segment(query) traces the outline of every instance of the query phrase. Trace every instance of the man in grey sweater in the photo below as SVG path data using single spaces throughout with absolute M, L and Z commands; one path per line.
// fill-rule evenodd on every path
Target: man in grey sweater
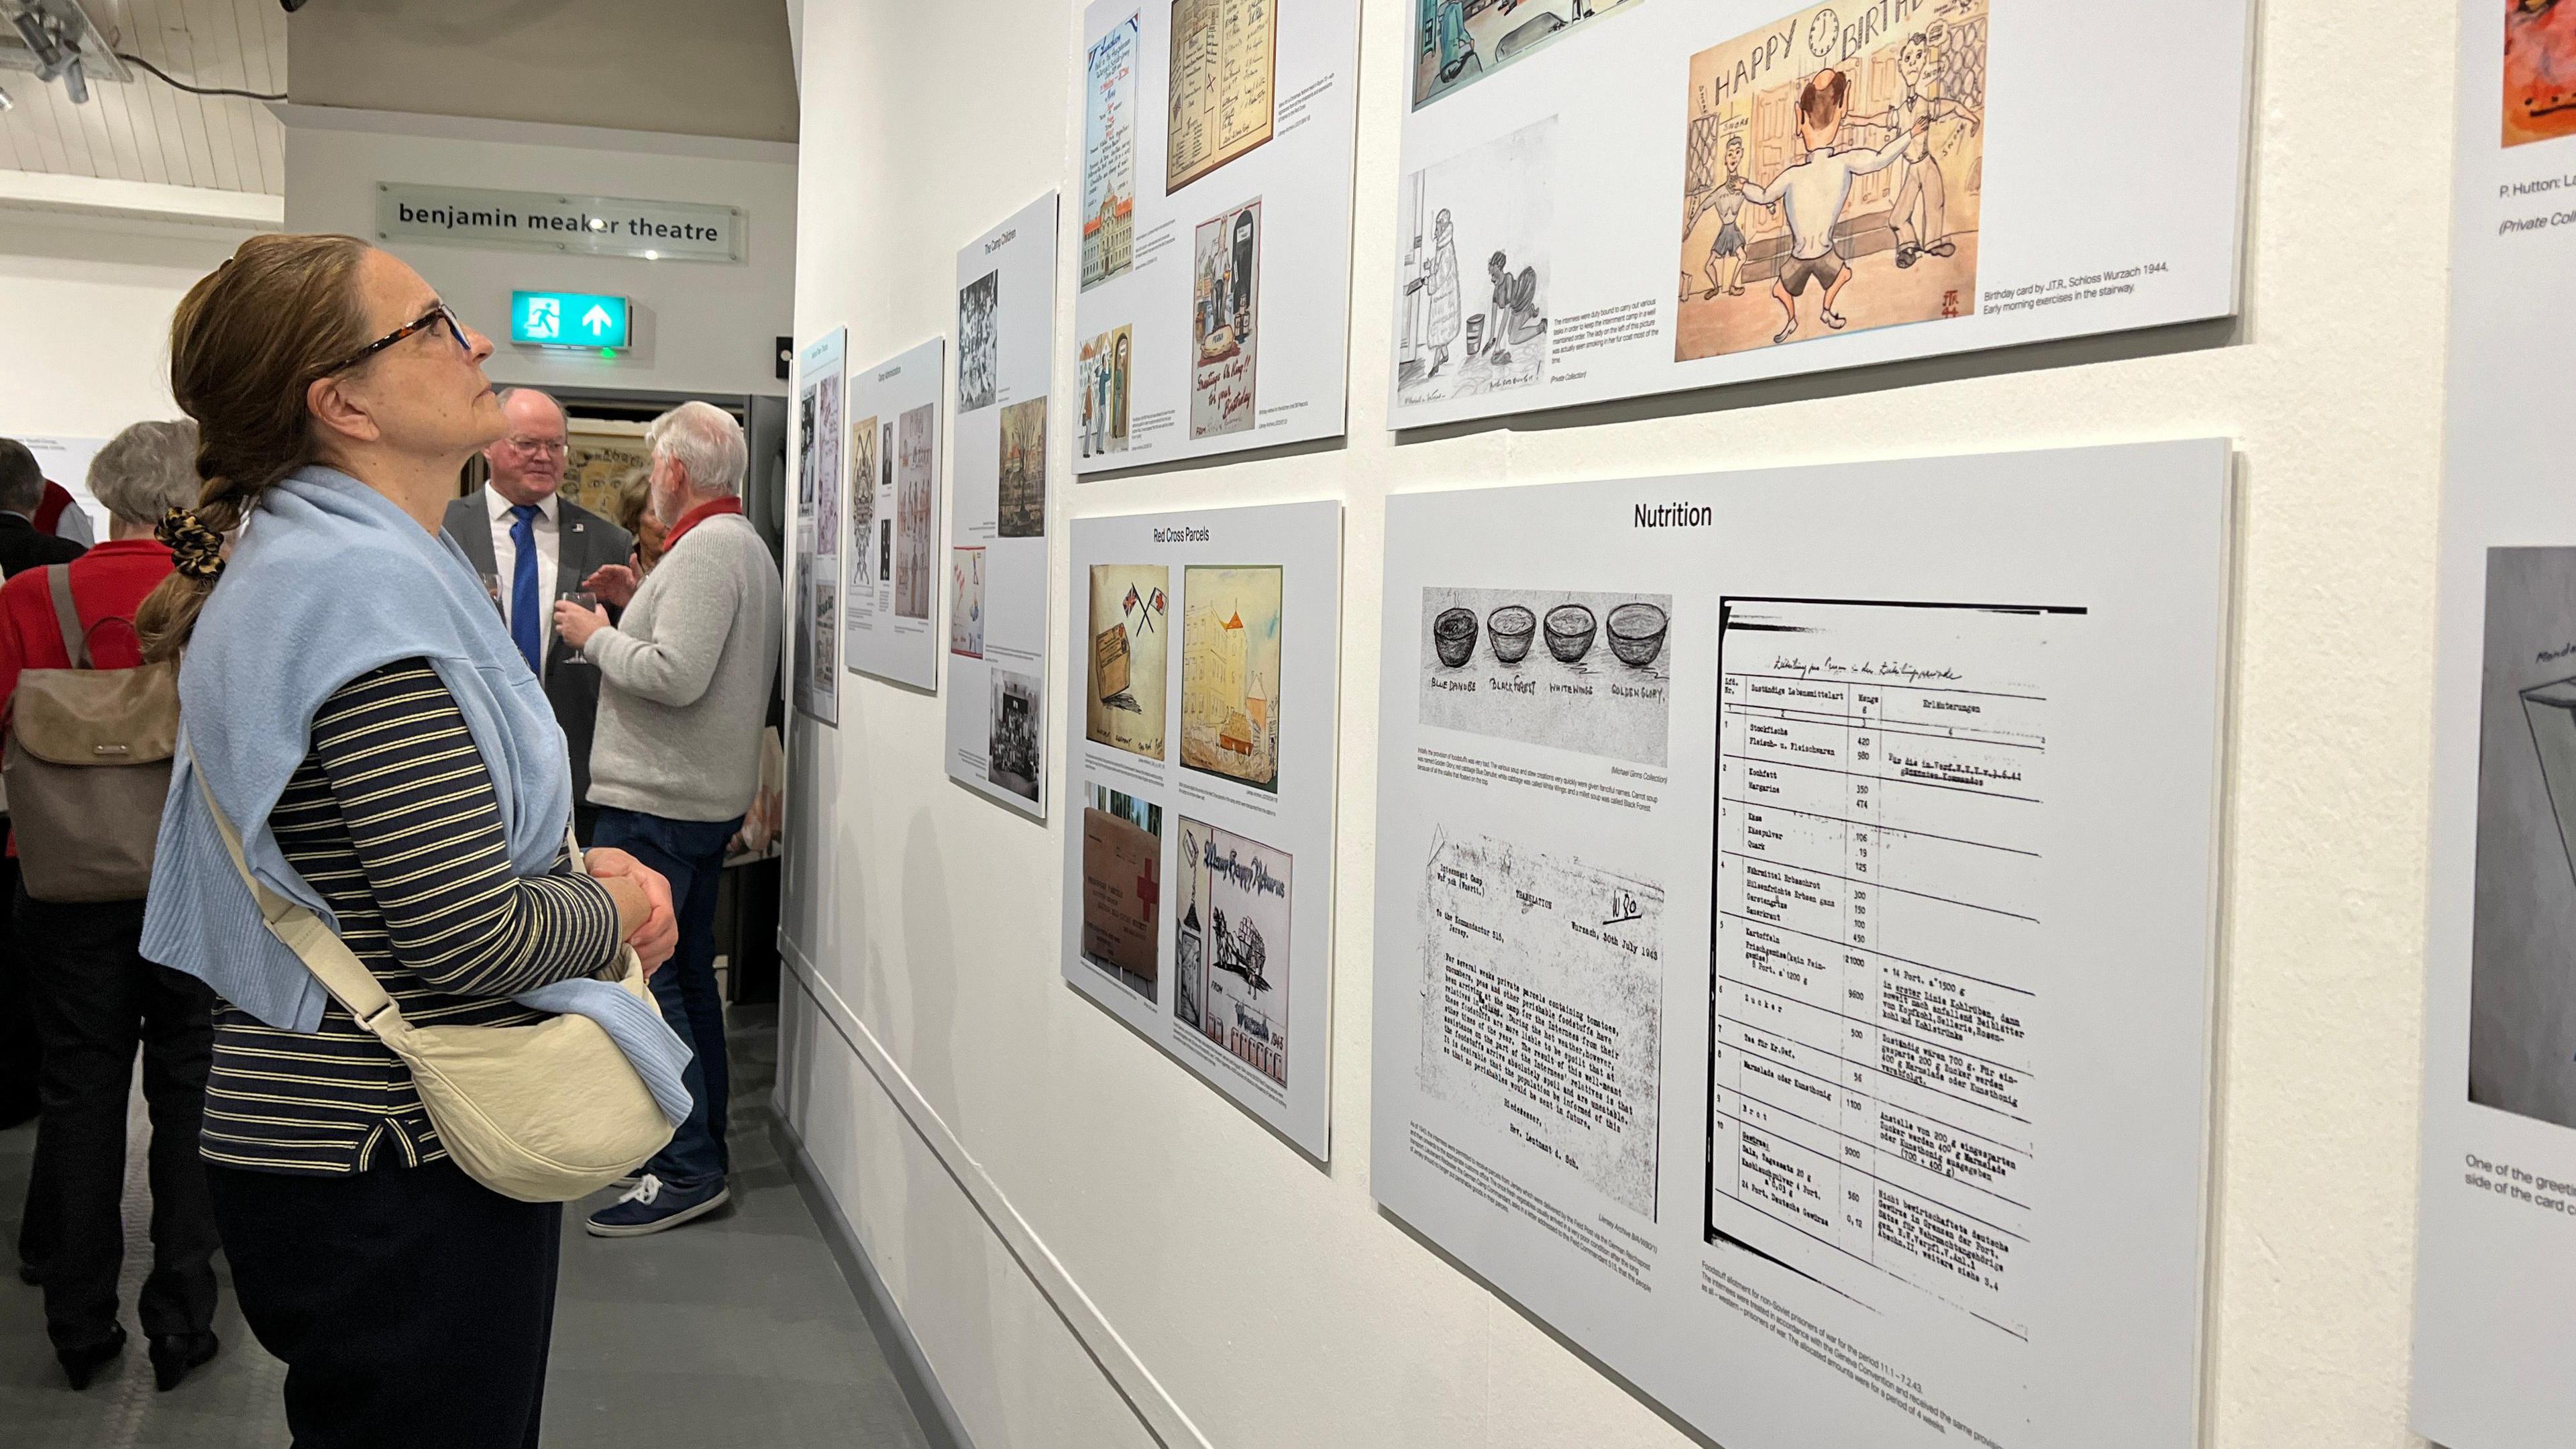
M 726 1137 L 729 1086 L 722 1006 L 713 972 L 715 902 L 724 855 L 757 791 L 761 738 L 780 654 L 781 576 L 767 546 L 744 516 L 738 496 L 748 459 L 743 431 L 729 415 L 707 403 L 687 402 L 650 426 L 652 508 L 669 529 L 662 560 L 641 584 L 628 567 L 608 566 L 589 576 L 588 589 L 625 612 L 613 626 L 604 611 L 557 603 L 556 634 L 601 672 L 589 800 L 602 809 L 594 845 L 624 849 L 668 877 L 678 910 L 679 950 L 651 982 L 663 1015 L 691 1044 L 691 1115 L 618 1203 L 591 1216 L 587 1230 L 597 1236 L 637 1236 L 675 1227 L 728 1201 Z

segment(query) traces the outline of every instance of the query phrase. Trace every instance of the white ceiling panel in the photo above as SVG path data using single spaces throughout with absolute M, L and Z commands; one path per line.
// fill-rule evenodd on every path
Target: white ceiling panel
M 263 103 L 240 97 L 202 97 L 181 92 L 136 68 L 129 83 L 91 79 L 89 103 L 74 106 L 59 83 L 41 86 L 29 74 L 0 71 L 0 81 L 17 105 L 0 116 L 0 168 L 281 196 L 284 182 L 282 128 Z M 281 95 L 286 90 L 287 18 L 275 0 L 84 0 L 94 20 L 118 34 L 116 49 L 142 58 L 194 85 Z

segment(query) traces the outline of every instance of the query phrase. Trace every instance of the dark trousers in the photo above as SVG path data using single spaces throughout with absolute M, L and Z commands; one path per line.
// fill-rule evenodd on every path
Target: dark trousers
M 36 1116 L 39 1108 L 41 1046 L 25 966 L 14 940 L 14 909 L 18 868 L 14 857 L 0 856 L 0 901 L 8 904 L 0 913 L 0 1127 L 15 1126 Z M 21 1216 L 21 1227 L 16 1247 L 21 1263 L 39 1269 L 46 1252 L 47 1217 L 36 1209 L 44 1199 L 41 1180 L 31 1172 Z
M 0 912 L 0 1127 L 14 1126 L 35 1116 L 38 1110 L 40 1045 L 24 965 L 19 956 L 7 912 Z M 0 901 L 14 901 L 19 867 L 13 857 L 0 856 Z M 0 828 L 5 828 L 6 816 L 0 816 Z
M 155 1336 L 207 1331 L 218 1291 L 211 1261 L 218 1244 L 198 1148 L 211 1050 L 214 993 L 201 982 L 143 959 L 139 952 L 144 902 L 58 903 L 34 901 L 20 889 L 15 905 L 16 936 L 28 968 L 43 1046 L 42 1100 L 27 1224 L 22 1225 L 22 1249 L 32 1245 L 44 1284 L 49 1333 L 57 1349 L 87 1348 L 114 1332 L 125 1246 L 122 1225 L 128 1103 L 138 1045 L 143 1057 L 142 1083 L 151 1126 L 148 1166 L 152 1200 L 153 1267 L 142 1288 L 138 1309 L 144 1332 Z
M 664 1019 L 692 1046 L 692 1058 L 683 1076 L 691 1096 L 691 1112 L 665 1149 L 642 1169 L 673 1186 L 692 1187 L 725 1177 L 730 1169 L 725 1139 L 729 1108 L 729 1076 L 722 1003 L 714 975 L 716 899 L 726 846 L 742 824 L 740 817 L 724 822 L 679 821 L 611 807 L 602 810 L 594 845 L 624 850 L 668 879 L 677 919 L 678 942 L 674 957 L 653 975 L 651 985 Z
M 473 1181 L 450 1161 L 337 1176 L 262 1172 L 212 1165 L 206 1169 L 242 1313 L 262 1347 L 288 1365 L 283 1398 L 294 1449 L 531 1449 L 538 1444 L 559 1262 L 561 1207 L 508 1200 Z

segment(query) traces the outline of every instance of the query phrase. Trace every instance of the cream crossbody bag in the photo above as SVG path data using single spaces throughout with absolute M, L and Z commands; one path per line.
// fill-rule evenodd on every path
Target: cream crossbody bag
M 603 1027 L 588 1017 L 565 1013 L 526 1027 L 411 1026 L 371 971 L 313 912 L 264 887 L 247 869 L 239 836 L 199 772 L 198 781 L 228 853 L 256 900 L 269 932 L 296 954 L 330 994 L 407 1065 L 439 1139 L 460 1169 L 493 1192 L 524 1202 L 569 1202 L 597 1191 L 645 1163 L 666 1145 L 675 1131 L 642 1078 Z M 640 960 L 631 947 L 621 945 L 606 979 L 653 1006 Z

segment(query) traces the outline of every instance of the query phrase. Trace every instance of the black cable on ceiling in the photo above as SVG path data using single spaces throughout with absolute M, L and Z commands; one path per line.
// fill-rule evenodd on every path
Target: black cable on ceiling
M 262 101 L 284 102 L 289 98 L 285 93 L 260 93 L 242 89 L 223 87 L 202 87 L 180 81 L 153 63 L 137 55 L 116 51 L 117 59 L 137 66 L 174 88 L 187 93 L 203 96 L 230 96 Z

